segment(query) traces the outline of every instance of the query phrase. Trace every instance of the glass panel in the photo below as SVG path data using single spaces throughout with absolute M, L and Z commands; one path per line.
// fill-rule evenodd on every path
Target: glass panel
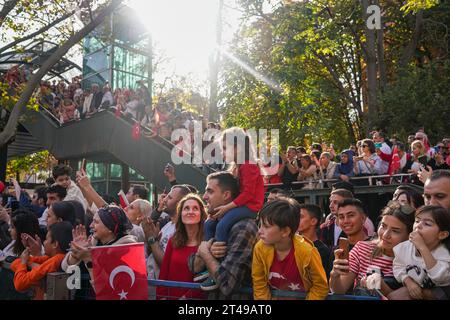
M 134 169 L 130 168 L 129 167 L 129 172 L 130 180 L 143 181 L 147 180 L 144 178 L 146 177 L 144 177 L 136 172 Z
M 106 182 L 104 181 L 100 181 L 102 182 L 92 182 L 92 185 L 93 187 L 96 191 L 98 193 L 101 195 L 106 193 Z
M 109 68 L 110 62 L 110 58 L 109 54 L 110 50 L 110 47 L 106 47 L 96 52 L 85 56 L 84 55 L 83 62 L 83 77 L 85 78 L 92 74 L 94 74 Z
M 110 43 L 110 19 L 106 18 L 104 22 L 99 26 L 94 29 L 89 35 L 84 38 L 83 44 L 84 54 L 88 54 L 94 52 Z
M 114 178 L 121 179 L 122 171 L 121 165 L 115 164 L 111 164 L 111 173 L 110 175 L 111 179 L 116 179 Z
M 93 167 L 91 171 L 91 180 L 105 180 L 106 176 L 106 167 L 104 163 L 93 163 Z
M 82 88 L 84 89 L 91 88 L 92 84 L 96 83 L 99 84 L 99 85 L 101 89 L 106 82 L 110 82 L 110 74 L 109 70 L 106 70 L 102 72 L 88 77 L 82 80 Z
M 146 80 L 146 78 L 130 74 L 125 72 L 114 70 L 114 74 L 113 78 L 114 80 L 114 84 L 113 88 L 126 88 L 135 89 L 137 88 L 136 81 L 141 80 Z
M 147 72 L 148 61 L 149 61 L 148 57 L 125 49 L 117 46 L 114 46 L 114 68 L 117 69 L 133 73 L 144 76 L 146 76 Z

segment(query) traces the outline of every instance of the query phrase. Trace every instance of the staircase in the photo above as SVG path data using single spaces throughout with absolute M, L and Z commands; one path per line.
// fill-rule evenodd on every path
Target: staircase
M 168 186 L 167 180 L 163 173 L 164 166 L 171 161 L 171 150 L 173 145 L 158 138 L 149 138 L 142 135 L 137 140 L 132 138 L 132 124 L 121 118 L 117 118 L 112 112 L 108 111 L 99 112 L 87 119 L 61 125 L 47 110 L 41 108 L 41 111 L 27 110 L 21 123 L 43 147 L 51 152 L 58 160 L 79 160 L 83 158 L 93 161 L 101 161 L 117 163 L 124 163 L 131 167 L 159 188 L 162 189 Z M 178 182 L 191 184 L 200 190 L 204 190 L 206 183 L 206 174 L 196 167 L 185 164 L 175 166 Z

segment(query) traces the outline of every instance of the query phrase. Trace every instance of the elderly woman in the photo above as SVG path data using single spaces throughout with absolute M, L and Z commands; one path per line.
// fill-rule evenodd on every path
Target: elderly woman
M 122 209 L 115 206 L 105 206 L 96 213 L 90 226 L 93 235 L 88 239 L 85 227 L 82 225 L 77 226 L 73 233 L 73 240 L 71 244 L 71 250 L 64 258 L 61 264 L 61 268 L 65 271 L 72 265 L 79 265 L 83 262 L 80 267 L 82 279 L 84 275 L 89 274 L 91 281 L 82 283 L 80 292 L 75 293 L 81 298 L 87 299 L 95 297 L 91 286 L 93 283 L 92 268 L 91 247 L 97 246 L 129 244 L 137 242 L 135 236 L 128 234 L 132 229 L 132 224 Z
M 388 172 L 383 172 L 382 163 L 382 159 L 376 154 L 376 150 L 374 142 L 370 139 L 364 139 L 361 145 L 363 153 L 360 157 L 355 158 L 356 162 L 355 163 L 355 173 L 358 175 L 380 175 Z
M 142 242 L 146 245 L 147 243 L 143 229 L 140 225 L 145 217 L 149 217 L 152 208 L 150 202 L 146 200 L 141 199 L 137 199 L 132 202 L 129 206 L 125 208 L 126 215 L 132 224 L 132 229 L 130 234 L 136 236 L 138 242 Z

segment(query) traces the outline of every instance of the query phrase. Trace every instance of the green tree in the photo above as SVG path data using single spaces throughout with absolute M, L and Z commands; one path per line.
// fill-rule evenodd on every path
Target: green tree
M 402 96 L 421 85 L 421 79 L 429 79 L 427 88 L 419 88 L 430 93 L 422 96 L 416 101 L 429 106 L 439 105 L 439 111 L 445 111 L 446 105 L 441 103 L 449 96 L 442 87 L 449 87 L 444 60 L 448 60 L 447 50 L 449 42 L 447 29 L 450 9 L 448 4 L 435 1 L 365 1 L 339 0 L 298 2 L 294 1 L 240 0 L 241 8 L 245 11 L 243 24 L 225 57 L 234 56 L 226 60 L 221 83 L 221 108 L 227 125 L 240 125 L 251 127 L 280 128 L 283 144 L 305 143 L 323 140 L 334 141 L 340 148 L 347 147 L 350 142 L 363 137 L 373 128 L 383 129 L 390 134 L 408 132 L 419 124 L 436 123 L 433 133 L 436 138 L 449 132 L 448 124 L 439 121 L 443 114 L 428 113 L 409 110 L 412 95 L 402 101 Z M 364 9 L 374 3 L 381 7 L 383 29 L 371 31 L 366 26 L 367 15 Z M 276 83 L 281 90 L 275 89 L 242 67 L 242 63 L 250 67 L 259 74 Z M 442 84 L 437 85 L 430 82 L 433 78 L 441 80 Z M 387 111 L 393 101 L 397 103 L 396 109 Z M 408 121 L 395 121 L 404 116 Z M 272 10 L 265 10 L 272 3 Z

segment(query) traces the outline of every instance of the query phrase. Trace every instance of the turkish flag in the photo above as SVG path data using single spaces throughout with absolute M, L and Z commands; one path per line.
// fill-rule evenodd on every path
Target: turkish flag
M 391 175 L 395 174 L 395 173 L 399 168 L 400 170 L 400 159 L 397 146 L 395 146 L 392 152 L 392 158 L 388 174 Z
M 139 122 L 136 122 L 133 126 L 132 134 L 132 138 L 136 140 L 138 140 L 140 137 L 140 126 Z
M 119 104 L 117 104 L 115 114 L 116 118 L 120 118 L 121 116 L 121 105 Z
M 121 205 L 122 209 L 124 209 L 129 206 L 129 203 L 127 198 L 126 197 L 125 192 L 124 194 L 123 190 L 120 190 L 118 194 L 120 203 L 120 207 Z
M 97 300 L 148 300 L 148 287 L 146 265 L 144 253 L 144 243 L 133 243 L 133 244 L 93 247 L 92 252 L 93 274 L 95 291 Z

